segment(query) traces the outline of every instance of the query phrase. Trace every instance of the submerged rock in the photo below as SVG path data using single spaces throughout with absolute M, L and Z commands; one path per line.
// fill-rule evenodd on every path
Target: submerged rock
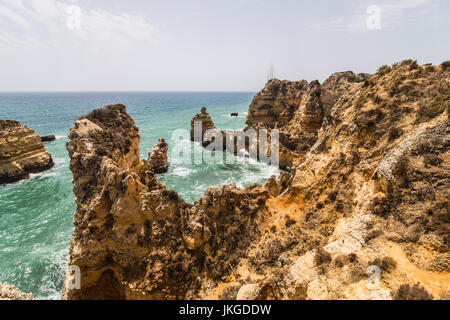
M 54 165 L 51 155 L 45 149 L 40 137 L 30 128 L 21 125 L 18 121 L 10 120 L 0 120 L 0 184 L 17 182 L 23 179 L 27 179 L 31 173 L 38 173 L 52 168 Z
M 231 117 L 238 117 L 239 114 L 237 113 L 231 113 Z
M 156 173 L 166 173 L 168 170 L 168 158 L 167 156 L 168 146 L 166 142 L 163 138 L 160 138 L 155 146 L 151 149 L 149 153 L 148 164 L 152 170 Z

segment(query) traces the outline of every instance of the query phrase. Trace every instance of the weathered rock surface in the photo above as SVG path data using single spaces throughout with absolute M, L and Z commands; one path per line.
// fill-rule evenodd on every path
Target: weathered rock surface
M 49 142 L 57 140 L 55 139 L 57 138 L 53 135 L 47 135 L 45 136 L 41 136 L 41 141 L 44 142 Z
M 82 117 L 71 130 L 69 146 L 77 206 L 74 219 L 75 229 L 68 264 L 81 266 L 83 290 L 65 291 L 64 297 L 71 299 L 113 298 L 132 299 L 381 299 L 429 297 L 446 300 L 450 297 L 449 202 L 450 169 L 448 101 L 450 96 L 449 70 L 443 66 L 421 66 L 413 61 L 405 61 L 390 67 L 384 67 L 376 74 L 364 77 L 363 81 L 347 81 L 350 75 L 333 82 L 332 91 L 340 92 L 329 112 L 329 119 L 320 121 L 320 114 L 326 118 L 323 108 L 329 102 L 318 100 L 317 83 L 306 84 L 302 97 L 285 128 L 297 121 L 300 132 L 291 133 L 313 135 L 313 142 L 302 150 L 302 156 L 293 160 L 293 172 L 270 178 L 264 186 L 254 185 L 242 190 L 230 185 L 208 189 L 203 197 L 190 206 L 174 192 L 168 190 L 156 180 L 146 161 L 139 160 L 139 134 L 123 106 L 109 106 Z M 378 266 L 381 276 L 373 282 L 367 281 Z M 273 119 L 268 119 L 268 126 L 277 126 Z
M 82 290 L 64 290 L 64 299 L 169 299 L 198 297 L 207 288 L 232 272 L 238 260 L 258 231 L 254 226 L 252 231 L 247 231 L 246 241 L 239 240 L 238 235 L 263 220 L 265 199 L 270 195 L 263 187 L 254 187 L 239 191 L 233 184 L 208 190 L 203 198 L 192 205 L 186 203 L 173 191 L 168 190 L 156 180 L 148 162 L 139 160 L 139 137 L 138 130 L 122 105 L 114 105 L 93 111 L 77 120 L 69 135 L 71 140 L 67 147 L 71 158 L 70 168 L 73 173 L 77 208 L 74 219 L 75 228 L 68 264 L 81 267 Z
M 211 117 L 207 111 L 206 107 L 202 107 L 200 113 L 194 116 L 191 122 L 191 141 L 195 141 L 195 124 L 197 123 L 201 129 L 201 131 L 199 131 L 199 139 L 200 137 L 200 132 L 201 134 L 201 139 L 203 139 L 204 135 L 207 130 L 217 129 L 215 126 L 213 121 Z
M 270 128 L 279 128 L 289 123 L 292 119 L 296 111 L 297 111 L 303 95 L 308 90 L 309 84 L 305 81 L 281 81 L 277 79 L 272 79 L 266 84 L 265 88 L 256 94 L 249 108 L 246 120 L 246 124 L 251 127 L 259 123 L 263 123 Z
M 21 292 L 17 287 L 0 282 L 0 300 L 33 300 L 33 296 L 34 295 Z
M 335 104 L 350 88 L 354 83 L 359 83 L 364 81 L 368 75 L 362 74 L 357 75 L 351 71 L 345 72 L 339 72 L 335 73 L 328 78 L 323 83 L 321 87 L 321 94 L 320 94 L 322 102 L 325 117 L 328 121 L 331 109 Z
M 50 154 L 45 149 L 39 136 L 30 128 L 21 125 L 18 121 L 10 120 L 0 120 L 0 184 L 16 182 L 20 180 L 29 178 L 29 174 L 34 173 L 38 173 L 52 168 L 54 164 Z
M 155 146 L 151 149 L 149 153 L 148 164 L 151 169 L 156 173 L 166 173 L 168 170 L 168 158 L 167 153 L 168 149 L 168 145 L 164 139 L 165 138 L 160 138 Z

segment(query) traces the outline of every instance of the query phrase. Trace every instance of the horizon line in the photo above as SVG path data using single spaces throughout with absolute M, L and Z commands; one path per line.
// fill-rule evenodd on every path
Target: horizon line
M 0 91 L 0 94 L 9 93 L 250 93 L 259 92 L 256 90 L 116 90 L 68 90 L 48 91 L 45 90 L 41 91 Z

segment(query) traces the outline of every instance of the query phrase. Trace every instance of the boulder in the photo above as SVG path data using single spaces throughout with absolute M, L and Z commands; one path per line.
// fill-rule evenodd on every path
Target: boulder
M 44 142 L 49 142 L 57 140 L 55 139 L 57 138 L 53 135 L 47 135 L 45 136 L 41 136 L 41 141 Z
M 10 285 L 9 284 L 0 282 L 0 300 L 32 300 L 34 299 L 32 294 L 26 293 L 21 292 L 17 287 Z

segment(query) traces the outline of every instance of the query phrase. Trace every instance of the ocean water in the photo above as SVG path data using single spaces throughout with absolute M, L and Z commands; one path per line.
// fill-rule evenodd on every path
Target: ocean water
M 67 134 L 75 118 L 92 110 L 108 104 L 121 103 L 127 106 L 127 111 L 134 119 L 140 131 L 141 139 L 141 158 L 147 158 L 149 150 L 161 136 L 169 143 L 169 172 L 158 176 L 159 180 L 169 188 L 175 190 L 187 201 L 192 203 L 210 187 L 233 182 L 239 187 L 244 187 L 254 183 L 263 183 L 268 177 L 279 174 L 278 168 L 242 158 L 236 158 L 234 164 L 213 163 L 209 164 L 203 163 L 198 164 L 183 161 L 180 155 L 172 151 L 179 138 L 172 140 L 173 131 L 180 129 L 189 130 L 192 116 L 200 111 L 201 106 L 206 106 L 217 127 L 221 129 L 241 129 L 245 127 L 245 118 L 247 110 L 254 93 L 28 93 L 0 93 L 0 119 L 15 119 L 35 130 L 40 135 L 54 134 L 58 137 L 56 141 L 45 144 L 46 149 L 51 153 L 56 165 L 50 170 L 14 184 L 0 186 L 0 281 L 15 285 L 24 292 L 31 292 L 39 299 L 60 299 L 64 277 L 68 252 L 73 230 L 72 220 L 75 207 L 71 181 L 72 175 L 68 167 L 69 159 L 66 149 Z M 209 152 L 185 139 L 184 143 L 190 144 L 196 154 Z M 239 117 L 234 118 L 230 116 L 230 112 L 239 112 Z

